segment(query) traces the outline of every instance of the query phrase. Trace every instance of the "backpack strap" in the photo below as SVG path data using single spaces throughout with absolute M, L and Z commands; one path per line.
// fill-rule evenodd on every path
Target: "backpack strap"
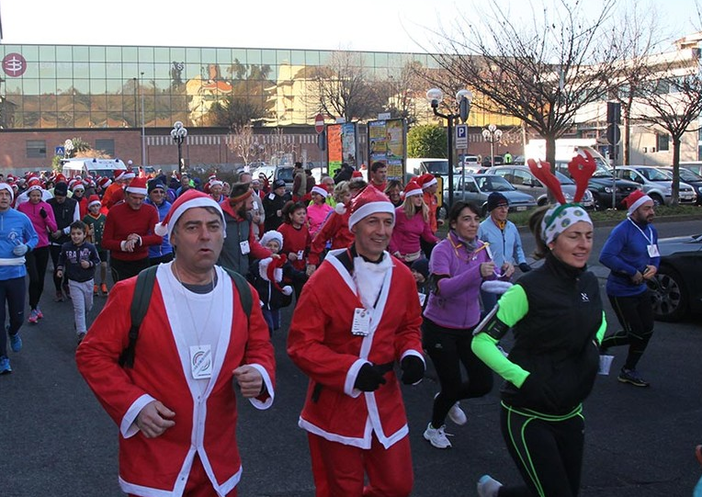
M 119 365 L 126 368 L 132 368 L 134 363 L 136 343 L 139 335 L 139 331 L 141 324 L 149 306 L 156 278 L 156 273 L 158 266 L 153 266 L 141 271 L 137 277 L 135 290 L 130 309 L 131 325 L 129 332 L 129 344 L 123 351 L 119 358 Z M 246 315 L 248 325 L 252 309 L 253 301 L 251 290 L 245 278 L 239 274 L 227 268 L 223 268 L 233 281 L 237 289 L 240 301 Z
M 129 341 L 128 345 L 123 351 L 119 358 L 119 365 L 127 368 L 132 368 L 134 363 L 136 342 L 139 334 L 139 329 L 149 306 L 156 277 L 156 273 L 158 266 L 153 266 L 143 270 L 138 274 L 134 293 L 130 308 L 131 326 L 129 332 Z

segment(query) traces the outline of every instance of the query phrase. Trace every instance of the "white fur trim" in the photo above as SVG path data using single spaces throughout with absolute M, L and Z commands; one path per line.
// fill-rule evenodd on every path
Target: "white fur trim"
M 260 260 L 259 263 L 259 275 L 266 281 L 270 281 L 267 274 L 267 270 L 268 266 L 272 261 L 272 257 L 268 257 L 268 258 Z
M 481 288 L 483 290 L 486 292 L 500 295 L 505 293 L 512 285 L 511 282 L 495 280 L 489 280 L 482 283 Z
M 364 218 L 376 213 L 388 213 L 392 215 L 394 222 L 395 216 L 395 207 L 391 202 L 381 201 L 376 201 L 365 204 L 351 214 L 348 222 L 349 226 L 349 230 L 358 222 Z
M 334 209 L 336 213 L 341 215 L 345 214 L 346 210 L 346 206 L 342 203 L 340 202 L 335 205 Z
M 216 208 L 220 215 L 224 226 L 226 224 L 221 207 L 215 200 L 208 196 L 209 197 L 197 197 L 181 204 L 168 216 L 161 222 L 157 223 L 155 226 L 154 232 L 159 236 L 163 236 L 167 234 L 171 236 L 173 228 L 177 223 L 178 220 L 186 210 L 199 207 L 212 207 Z M 167 221 L 167 225 L 163 223 Z
M 325 198 L 329 195 L 328 191 L 318 186 L 314 186 L 311 191 L 311 193 L 316 193 L 320 195 Z
M 14 199 L 14 192 L 12 187 L 7 183 L 0 183 L 0 190 L 5 190 L 9 192 L 11 196 L 11 201 L 15 200 Z
M 627 212 L 629 216 L 633 214 L 638 208 L 646 202 L 649 201 L 653 202 L 653 200 L 650 196 L 646 195 L 643 195 L 629 207 Z
M 127 192 L 132 193 L 145 195 L 149 194 L 147 188 L 127 187 L 126 190 Z
M 425 189 L 433 185 L 438 184 L 436 177 L 434 177 L 429 181 L 427 182 L 422 185 L 422 188 Z
M 404 193 L 404 198 L 412 196 L 423 195 L 423 190 L 421 189 L 414 189 Z
M 287 296 L 289 296 L 292 294 L 293 290 L 293 289 L 291 286 L 287 285 L 282 288 L 282 293 Z

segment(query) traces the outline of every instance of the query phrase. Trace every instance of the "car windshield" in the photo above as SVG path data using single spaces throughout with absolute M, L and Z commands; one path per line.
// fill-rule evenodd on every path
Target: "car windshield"
M 486 191 L 491 192 L 510 191 L 514 191 L 515 189 L 509 182 L 500 176 L 492 175 L 486 175 L 484 176 L 476 176 L 475 179 L 479 189 L 484 192 Z
M 680 167 L 679 172 L 680 178 L 684 181 L 688 181 L 697 182 L 702 181 L 702 176 L 699 175 L 685 168 Z M 666 170 L 670 172 L 672 176 L 672 170 Z
M 448 175 L 448 160 L 435 160 L 433 161 L 423 161 L 422 164 L 426 169 L 428 173 L 435 175 Z
M 597 164 L 596 170 L 594 174 L 593 173 L 593 177 L 597 177 L 612 178 L 612 174 L 610 170 L 602 163 L 598 160 L 596 160 Z
M 570 178 L 558 171 L 556 171 L 556 176 L 559 181 L 562 185 L 571 185 L 575 184 L 573 180 L 570 179 Z
M 289 182 L 293 182 L 293 168 L 289 167 L 281 167 L 283 168 L 278 168 L 276 172 L 277 178 L 275 179 L 279 179 L 289 183 Z
M 643 175 L 647 180 L 656 182 L 661 181 L 669 181 L 672 179 L 672 175 L 664 171 L 658 169 L 650 168 L 642 168 L 636 170 Z

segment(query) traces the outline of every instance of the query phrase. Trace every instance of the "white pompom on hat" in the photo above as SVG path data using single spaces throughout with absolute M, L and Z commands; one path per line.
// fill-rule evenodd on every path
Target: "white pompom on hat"
M 384 193 L 373 187 L 366 187 L 352 200 L 351 207 L 351 214 L 348 223 L 350 231 L 356 223 L 364 218 L 376 213 L 386 213 L 391 214 L 394 222 L 395 218 L 395 207 Z
M 219 204 L 210 196 L 204 193 L 194 189 L 189 189 L 176 199 L 165 218 L 155 226 L 154 232 L 159 236 L 171 235 L 174 228 L 178 220 L 188 209 L 202 207 L 213 207 L 217 210 L 222 220 L 224 235 L 226 236 L 225 228 L 226 224 L 223 212 Z

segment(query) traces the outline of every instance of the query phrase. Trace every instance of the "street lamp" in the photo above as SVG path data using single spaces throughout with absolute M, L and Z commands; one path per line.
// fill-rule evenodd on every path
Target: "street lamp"
M 188 133 L 186 129 L 181 121 L 176 121 L 173 128 L 170 133 L 173 140 L 177 145 L 178 149 L 178 169 L 181 174 L 183 173 L 185 168 L 182 157 L 182 144 L 184 140 Z
M 473 97 L 473 93 L 466 89 L 459 90 L 456 94 L 456 106 L 458 109 L 458 114 L 451 113 L 443 114 L 438 111 L 439 104 L 444 98 L 443 92 L 437 88 L 432 88 L 426 92 L 426 97 L 429 102 L 435 116 L 441 117 L 447 119 L 448 177 L 448 202 L 447 213 L 453 203 L 453 131 L 454 119 L 460 118 L 463 123 L 467 121 L 470 111 L 470 107 Z
M 485 140 L 490 142 L 491 158 L 491 167 L 495 165 L 494 158 L 494 143 L 499 142 L 502 136 L 502 131 L 498 129 L 496 125 L 490 124 L 487 128 L 482 131 L 482 135 Z

